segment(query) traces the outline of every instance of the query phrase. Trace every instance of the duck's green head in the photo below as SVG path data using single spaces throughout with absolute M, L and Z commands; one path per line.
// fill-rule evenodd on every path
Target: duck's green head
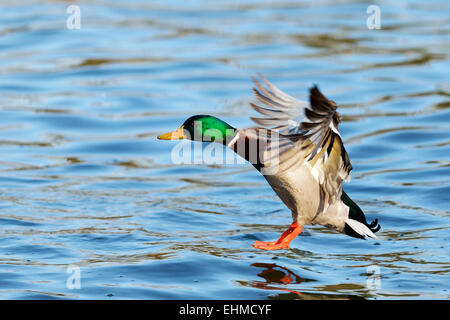
M 225 143 L 234 137 L 236 129 L 225 122 L 215 117 L 207 115 L 196 115 L 187 119 L 180 128 L 174 131 L 158 136 L 158 139 L 165 140 L 170 140 L 187 139 L 197 141 Z

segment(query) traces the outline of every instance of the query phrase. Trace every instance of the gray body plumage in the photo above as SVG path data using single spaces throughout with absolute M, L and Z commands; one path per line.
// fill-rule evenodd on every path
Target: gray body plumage
M 314 86 L 310 92 L 310 103 L 300 101 L 284 93 L 260 75 L 263 85 L 256 78 L 254 91 L 257 98 L 265 107 L 251 103 L 252 107 L 264 117 L 251 119 L 263 127 L 257 127 L 237 130 L 235 137 L 227 145 L 242 157 L 251 162 L 264 176 L 277 195 L 291 211 L 294 220 L 300 225 L 319 224 L 343 233 L 349 228 L 359 237 L 376 237 L 367 225 L 350 217 L 350 208 L 341 199 L 343 181 L 349 181 L 352 167 L 338 130 L 340 119 L 336 103 L 328 99 Z
M 321 213 L 316 216 L 320 203 L 320 188 L 319 184 L 312 174 L 310 169 L 306 164 L 294 165 L 280 161 L 282 162 L 277 163 L 278 167 L 272 172 L 264 174 L 264 170 L 260 170 L 267 181 L 277 195 L 291 211 L 293 219 L 300 225 L 319 224 L 335 230 L 339 232 L 344 232 L 345 223 L 348 218 L 349 207 L 344 204 L 340 199 L 329 206 L 325 212 Z M 251 142 L 259 138 L 254 134 L 262 129 L 248 128 L 249 129 L 238 129 L 236 137 L 228 146 L 236 151 L 241 157 L 246 158 L 245 147 L 258 145 L 258 141 Z M 260 151 L 260 157 L 259 162 L 267 167 L 271 167 L 272 157 L 265 156 L 265 153 Z M 242 148 L 236 148 L 237 144 L 243 146 Z M 247 139 L 247 144 L 244 143 Z

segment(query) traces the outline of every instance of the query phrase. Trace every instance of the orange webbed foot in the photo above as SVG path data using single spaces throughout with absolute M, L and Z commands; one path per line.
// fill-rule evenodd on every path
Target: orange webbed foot
M 278 240 L 273 242 L 255 241 L 252 247 L 259 249 L 268 250 L 290 249 L 289 248 L 289 244 L 297 235 L 301 233 L 303 227 L 298 225 L 296 221 L 294 221 L 288 229 L 282 234 Z
M 280 242 L 282 243 L 273 242 L 255 241 L 253 245 L 251 246 L 257 249 L 270 250 L 289 249 L 289 247 L 288 243 L 286 243 Z

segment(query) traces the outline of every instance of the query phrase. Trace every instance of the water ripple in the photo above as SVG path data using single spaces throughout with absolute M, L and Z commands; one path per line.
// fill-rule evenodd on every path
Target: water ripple
M 448 5 L 442 1 L 382 3 L 382 30 L 366 29 L 366 4 L 357 2 L 228 1 L 209 3 L 202 2 L 94 1 L 80 4 L 83 24 L 80 30 L 65 29 L 66 4 L 52 1 L 36 2 L 2 1 L 0 71 L 0 223 L 0 297 L 6 299 L 382 299 L 449 298 L 449 223 L 450 88 L 448 82 Z M 306 100 L 308 89 L 315 83 L 339 105 L 343 119 L 340 129 L 353 165 L 352 182 L 343 187 L 362 207 L 370 220 L 378 218 L 382 226 L 378 241 L 362 241 L 341 235 L 320 226 L 307 226 L 288 251 L 262 252 L 249 246 L 255 240 L 274 240 L 290 223 L 290 214 L 263 179 L 250 165 L 174 165 L 170 154 L 175 143 L 156 141 L 156 135 L 177 127 L 191 114 L 214 113 L 238 127 L 250 126 L 251 77 L 259 71 L 290 94 Z M 81 289 L 66 288 L 69 265 L 81 267 Z M 379 270 L 380 287 L 372 288 L 368 285 L 373 267 Z

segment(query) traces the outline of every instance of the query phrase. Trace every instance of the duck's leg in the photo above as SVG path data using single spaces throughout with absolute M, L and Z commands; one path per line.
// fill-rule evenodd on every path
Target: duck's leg
M 253 247 L 258 249 L 269 250 L 287 249 L 289 248 L 289 244 L 297 235 L 301 233 L 303 226 L 298 225 L 296 221 L 294 221 L 288 229 L 282 234 L 278 240 L 274 242 L 270 242 L 256 241 L 254 242 Z

